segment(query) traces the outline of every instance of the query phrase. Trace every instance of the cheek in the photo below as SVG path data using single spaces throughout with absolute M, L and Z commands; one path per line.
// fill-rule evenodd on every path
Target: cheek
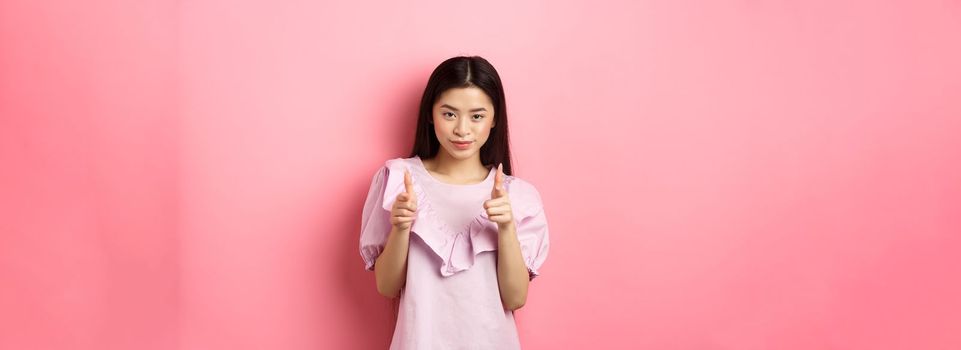
M 482 138 L 486 141 L 489 137 L 491 133 L 490 123 L 484 123 L 484 125 L 478 128 L 477 132 L 478 138 Z
M 447 134 L 450 130 L 451 128 L 449 124 L 445 121 L 435 121 L 434 126 L 435 132 L 442 135 Z
M 442 119 L 438 118 L 436 116 L 432 119 L 433 121 L 432 125 L 435 131 L 439 132 L 443 130 L 444 128 L 444 122 Z

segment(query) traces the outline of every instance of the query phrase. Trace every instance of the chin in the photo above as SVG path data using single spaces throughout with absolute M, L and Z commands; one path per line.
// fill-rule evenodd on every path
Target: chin
M 463 151 L 454 149 L 455 150 L 444 148 L 450 156 L 455 159 L 462 160 L 469 159 L 474 156 L 477 151 L 476 149 L 464 150 Z

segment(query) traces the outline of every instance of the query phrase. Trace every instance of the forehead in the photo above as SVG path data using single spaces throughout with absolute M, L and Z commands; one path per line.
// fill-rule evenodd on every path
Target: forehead
M 492 102 L 489 96 L 482 90 L 476 87 L 467 87 L 465 88 L 454 88 L 446 90 L 440 95 L 435 103 L 435 106 L 446 104 L 458 109 L 465 110 L 478 107 L 492 107 Z

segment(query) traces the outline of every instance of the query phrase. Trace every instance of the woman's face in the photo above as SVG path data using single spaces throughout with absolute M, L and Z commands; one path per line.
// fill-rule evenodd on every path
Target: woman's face
M 469 87 L 465 88 L 454 88 L 444 91 L 433 105 L 433 121 L 435 134 L 442 148 L 455 159 L 467 159 L 479 154 L 479 150 L 489 137 L 491 128 L 495 127 L 493 105 L 491 99 L 480 89 L 476 87 Z

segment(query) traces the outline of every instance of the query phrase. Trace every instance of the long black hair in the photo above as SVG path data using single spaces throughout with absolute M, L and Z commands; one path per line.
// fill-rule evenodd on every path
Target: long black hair
M 432 122 L 433 106 L 439 96 L 448 89 L 455 88 L 476 87 L 482 90 L 492 101 L 494 112 L 494 124 L 489 137 L 480 150 L 480 159 L 483 165 L 496 167 L 499 162 L 503 164 L 503 173 L 510 176 L 512 172 L 505 94 L 501 80 L 495 68 L 485 59 L 479 56 L 458 56 L 447 59 L 437 66 L 430 76 L 423 94 L 420 104 L 413 148 L 409 157 L 418 156 L 423 159 L 433 158 L 440 151 L 440 144 L 434 131 Z

